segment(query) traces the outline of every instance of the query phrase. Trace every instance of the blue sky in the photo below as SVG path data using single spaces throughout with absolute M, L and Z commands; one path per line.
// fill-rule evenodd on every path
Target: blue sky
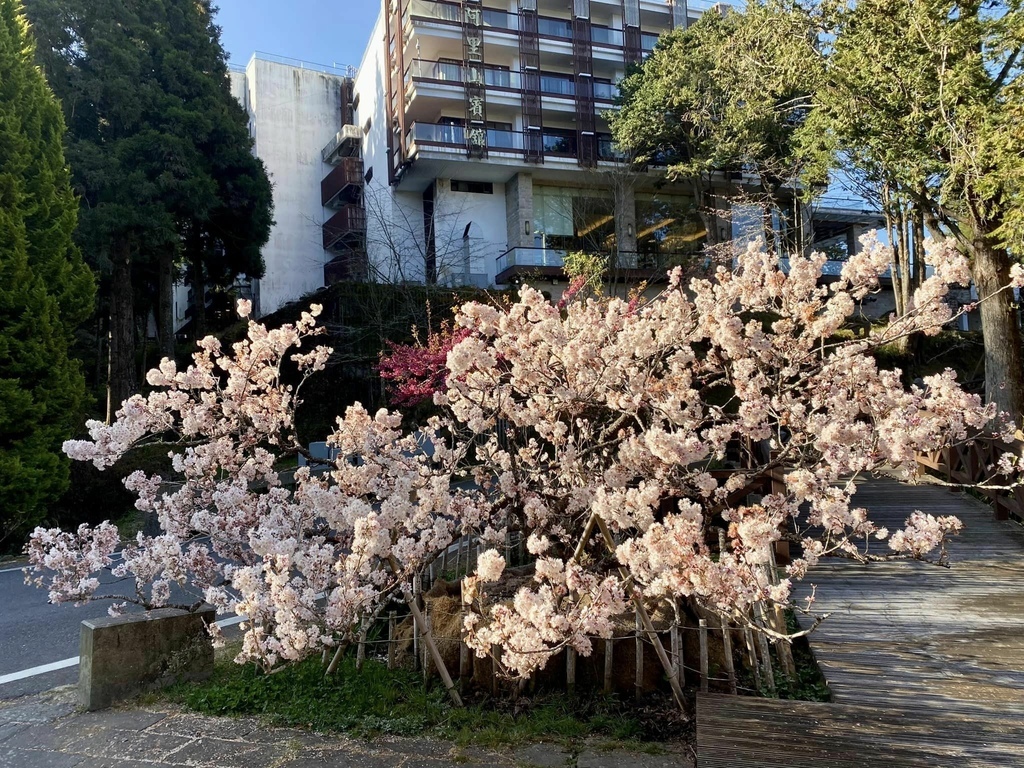
M 321 64 L 358 65 L 380 7 L 380 0 L 214 0 L 220 9 L 216 21 L 222 28 L 222 41 L 232 63 L 244 65 L 255 50 Z

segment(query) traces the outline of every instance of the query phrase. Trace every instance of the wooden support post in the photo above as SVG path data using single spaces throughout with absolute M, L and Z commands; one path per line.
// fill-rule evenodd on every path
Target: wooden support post
M 387 665 L 389 670 L 395 669 L 397 637 L 396 636 L 396 611 L 390 611 L 388 621 L 388 636 Z
M 701 670 L 701 691 L 707 693 L 709 689 L 709 669 L 708 646 L 708 634 L 706 621 L 700 618 L 699 623 L 700 662 Z
M 421 647 L 420 636 L 422 632 L 421 622 L 414 622 L 412 643 L 413 649 L 413 669 L 419 669 L 421 661 Z M 419 574 L 413 576 L 412 589 L 412 601 L 419 607 L 420 585 Z
M 721 627 L 723 642 L 723 649 L 725 668 L 729 686 L 730 693 L 737 694 L 737 682 L 732 651 L 732 646 L 731 629 L 728 621 L 724 615 L 721 619 Z
M 444 686 L 454 704 L 461 708 L 463 703 L 429 631 L 423 631 L 423 639 L 429 650 Z M 404 597 L 412 613 L 414 621 L 414 627 L 418 626 L 422 629 L 426 626 L 423 615 L 411 594 L 405 593 Z M 389 565 L 396 576 L 402 572 L 394 556 L 389 556 Z
M 744 627 L 742 632 L 747 653 L 748 663 L 752 672 L 755 687 L 759 693 L 762 686 L 760 668 L 755 648 L 752 630 L 748 627 Z
M 429 677 L 430 669 L 430 659 L 428 651 L 426 647 L 426 643 L 423 643 L 424 648 L 423 650 L 422 667 L 424 684 L 426 683 Z M 429 612 L 424 611 L 424 617 L 425 627 L 424 632 L 424 636 L 430 635 L 432 627 L 432 621 Z
M 767 638 L 763 633 L 757 632 L 757 640 L 761 656 L 761 660 L 765 685 L 772 698 L 776 697 L 777 693 L 774 678 L 774 674 L 769 645 Z
M 367 620 L 364 618 L 362 622 L 358 636 L 358 640 L 356 662 L 356 667 L 357 671 L 361 671 L 364 665 L 366 650 L 367 624 Z
M 441 577 L 447 580 L 448 576 L 448 555 L 450 544 L 443 549 L 441 559 Z
M 566 679 L 567 689 L 569 696 L 574 696 L 576 692 L 576 651 L 570 647 L 566 647 Z
M 775 645 L 782 673 L 790 682 L 796 678 L 796 669 L 791 646 L 789 642 L 782 640 L 775 640 Z M 782 634 L 789 634 L 784 612 L 781 606 L 774 604 L 768 618 L 776 632 Z M 769 562 L 767 569 L 770 581 L 774 586 L 779 583 L 778 569 L 774 550 L 769 547 Z M 766 607 L 761 610 L 767 613 Z
M 636 648 L 635 653 L 636 657 L 635 670 L 635 696 L 638 700 L 642 698 L 643 692 L 643 676 L 644 654 L 643 635 L 642 631 L 643 627 L 643 623 L 638 608 L 635 614 L 635 638 Z
M 498 691 L 498 656 L 500 652 L 500 647 L 496 645 L 491 645 L 491 691 L 492 697 L 497 697 Z
M 676 704 L 685 715 L 689 716 L 677 673 L 662 643 L 655 630 L 648 614 L 638 593 L 634 591 L 632 595 L 632 600 L 646 632 L 655 649 L 670 684 Z M 607 525 L 600 516 L 595 516 L 608 550 L 614 553 L 615 549 L 615 544 Z M 620 566 L 618 570 L 623 583 L 628 583 L 629 575 L 624 567 Z
M 672 658 L 680 681 L 684 680 L 682 661 L 682 639 L 678 622 L 677 620 L 672 623 L 670 633 L 670 637 Z
M 605 653 L 604 660 L 604 672 L 603 689 L 606 694 L 612 693 L 613 677 L 614 639 L 609 638 L 604 641 L 604 649 Z

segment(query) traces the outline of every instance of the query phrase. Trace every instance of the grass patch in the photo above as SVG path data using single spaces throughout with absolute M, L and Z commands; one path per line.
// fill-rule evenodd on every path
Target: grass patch
M 341 732 L 366 738 L 382 734 L 401 736 L 429 736 L 453 741 L 460 745 L 499 746 L 539 741 L 557 742 L 571 749 L 595 737 L 610 748 L 627 748 L 647 751 L 659 749 L 645 742 L 666 737 L 666 713 L 635 709 L 610 696 L 523 695 L 516 701 L 497 700 L 484 695 L 469 701 L 464 709 L 455 709 L 439 684 L 424 687 L 421 674 L 402 669 L 389 671 L 383 662 L 368 659 L 361 671 L 356 671 L 354 659 L 345 658 L 332 678 L 325 678 L 319 659 L 314 658 L 268 675 L 249 665 L 242 666 L 221 660 L 210 680 L 200 683 L 181 684 L 168 690 L 166 696 L 199 713 L 222 716 L 262 716 L 270 725 L 304 727 L 323 732 Z

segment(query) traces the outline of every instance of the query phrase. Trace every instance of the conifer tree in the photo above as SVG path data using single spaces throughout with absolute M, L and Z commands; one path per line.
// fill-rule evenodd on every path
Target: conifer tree
M 64 127 L 60 108 L 33 60 L 34 48 L 27 24 L 15 0 L 0 0 L 0 540 L 22 532 L 44 518 L 47 504 L 65 490 L 68 480 L 68 465 L 60 449 L 62 442 L 70 437 L 81 414 L 86 387 L 77 361 L 70 359 L 68 351 L 74 328 L 92 312 L 94 283 L 71 239 L 77 219 L 77 203 L 72 193 L 61 144 Z
M 209 0 L 30 0 L 26 7 L 39 37 L 39 60 L 61 101 L 68 124 L 67 146 L 74 184 L 82 199 L 81 222 L 77 238 L 89 262 L 104 276 L 102 290 L 109 312 L 110 346 L 108 418 L 138 386 L 137 337 L 151 309 L 155 309 L 163 354 L 173 354 L 173 332 L 170 305 L 173 281 L 188 267 L 195 298 L 195 325 L 202 326 L 204 288 L 208 285 L 229 285 L 239 275 L 262 277 L 260 250 L 269 238 L 272 206 L 271 186 L 262 162 L 253 156 L 245 112 L 230 94 L 225 57 Z

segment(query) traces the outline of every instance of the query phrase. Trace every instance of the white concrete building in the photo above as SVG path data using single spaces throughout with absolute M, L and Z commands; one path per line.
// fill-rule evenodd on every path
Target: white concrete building
M 324 224 L 334 212 L 323 205 L 321 187 L 332 168 L 323 162 L 321 150 L 350 119 L 351 81 L 344 70 L 259 54 L 255 54 L 244 68 L 234 66 L 230 72 L 232 92 L 247 110 L 256 153 L 265 163 L 273 188 L 275 224 L 263 253 L 266 266 L 265 277 L 254 282 L 253 296 L 258 315 L 273 312 L 281 306 L 323 286 L 327 254 L 324 241 Z

